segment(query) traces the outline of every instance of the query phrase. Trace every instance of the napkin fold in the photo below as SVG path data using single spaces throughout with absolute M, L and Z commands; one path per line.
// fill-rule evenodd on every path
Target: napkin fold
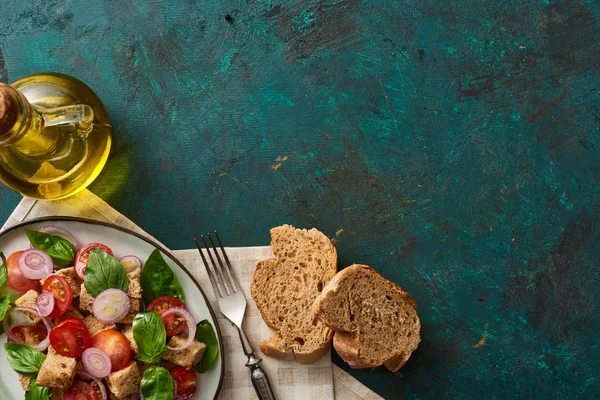
M 262 366 L 268 374 L 277 399 L 284 400 L 317 399 L 322 400 L 345 399 L 377 400 L 383 399 L 340 368 L 332 364 L 329 352 L 314 364 L 306 365 L 295 362 L 278 360 L 263 356 L 259 349 L 259 342 L 274 334 L 263 321 L 257 308 L 249 293 L 251 277 L 257 262 L 273 256 L 269 246 L 259 247 L 225 248 L 245 294 L 248 304 L 244 321 L 244 329 L 258 356 L 263 359 Z M 225 375 L 219 399 L 257 399 L 250 380 L 249 371 L 244 365 L 247 359 L 243 354 L 236 328 L 217 311 L 216 299 L 197 250 L 171 251 L 198 281 L 215 310 L 223 339 L 225 363 Z M 32 218 L 51 216 L 74 216 L 108 222 L 127 228 L 160 243 L 150 235 L 87 189 L 76 195 L 59 201 L 40 201 L 24 197 L 5 223 L 2 229 Z

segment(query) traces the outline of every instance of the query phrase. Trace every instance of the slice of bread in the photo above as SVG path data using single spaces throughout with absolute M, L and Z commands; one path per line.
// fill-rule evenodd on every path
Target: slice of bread
M 313 313 L 317 318 L 335 331 L 334 347 L 339 355 L 353 368 L 372 368 L 383 364 L 392 371 L 397 371 L 409 358 L 420 342 L 420 321 L 415 310 L 416 304 L 410 295 L 395 284 L 382 276 L 369 266 L 354 264 L 341 271 L 329 282 L 313 305 Z
M 330 240 L 322 233 L 315 229 L 301 230 L 288 225 L 284 225 L 271 229 L 271 246 L 276 258 L 268 259 L 257 264 L 251 284 L 251 294 L 257 305 L 264 320 L 270 328 L 276 331 L 276 335 L 260 343 L 260 349 L 265 355 L 288 360 L 296 359 L 302 363 L 312 363 L 322 356 L 329 349 L 333 335 L 332 331 L 322 323 L 314 318 L 311 311 L 312 304 L 325 286 L 337 272 L 337 253 Z

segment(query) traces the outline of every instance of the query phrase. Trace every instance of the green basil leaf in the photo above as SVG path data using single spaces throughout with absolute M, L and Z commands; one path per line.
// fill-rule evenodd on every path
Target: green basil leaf
M 7 276 L 6 259 L 3 253 L 1 251 L 0 253 L 0 257 L 1 261 L 0 268 L 0 286 L 1 286 L 6 282 Z
M 5 343 L 4 346 L 8 362 L 14 371 L 21 374 L 33 374 L 38 372 L 46 358 L 46 355 L 31 347 L 23 344 L 11 343 Z
M 66 267 L 72 264 L 76 254 L 76 247 L 68 240 L 59 236 L 48 234 L 33 230 L 24 230 L 27 236 L 34 248 L 44 251 L 51 257 L 56 267 L 61 268 Z
M 197 328 L 195 336 L 195 339 L 203 343 L 207 346 L 200 362 L 192 367 L 196 372 L 203 373 L 212 367 L 218 358 L 219 350 L 219 345 L 216 333 L 211 323 L 207 320 L 203 320 L 197 324 Z
M 7 312 L 10 308 L 10 295 L 7 294 L 5 295 L 0 296 L 0 320 L 1 322 L 4 318 Z
M 36 383 L 36 378 L 34 377 L 30 383 L 30 388 L 25 394 L 25 400 L 49 400 L 51 393 L 51 388 L 43 386 L 38 386 Z
M 147 305 L 153 300 L 158 297 L 167 295 L 175 298 L 185 303 L 183 291 L 177 279 L 163 258 L 159 250 L 155 249 L 151 254 L 145 263 L 140 276 L 141 285 L 143 290 L 142 297 L 145 304 Z
M 127 275 L 123 267 L 118 260 L 109 254 L 99 249 L 95 248 L 91 250 L 90 256 L 87 262 L 84 274 L 84 285 L 87 290 L 94 298 L 103 291 L 110 288 L 115 288 L 126 292 L 129 284 Z
M 133 320 L 132 330 L 134 339 L 141 353 L 135 358 L 141 361 L 151 364 L 156 363 L 161 359 L 166 349 L 166 330 L 159 314 L 155 311 L 147 311 L 136 314 Z
M 141 379 L 140 391 L 144 400 L 172 400 L 173 398 L 174 385 L 173 380 L 169 372 L 165 368 L 157 366 L 152 366 L 147 369 L 144 372 Z

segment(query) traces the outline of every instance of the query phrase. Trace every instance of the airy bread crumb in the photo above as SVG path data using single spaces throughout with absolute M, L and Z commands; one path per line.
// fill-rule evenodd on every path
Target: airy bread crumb
M 271 229 L 271 246 L 276 257 L 258 263 L 251 284 L 251 294 L 257 305 L 265 322 L 276 332 L 275 336 L 260 343 L 260 349 L 266 355 L 284 359 L 297 360 L 303 363 L 312 363 L 322 356 L 330 347 L 333 332 L 320 321 L 315 320 L 311 312 L 312 304 L 323 288 L 335 275 L 337 268 L 337 254 L 335 248 L 327 237 L 316 229 L 306 230 L 297 229 L 288 225 L 285 225 Z
M 409 358 L 420 342 L 420 321 L 415 310 L 416 304 L 409 294 L 368 266 L 355 264 L 339 272 L 328 284 L 313 304 L 313 312 L 318 319 L 336 331 L 333 343 L 338 354 L 353 368 L 367 368 L 382 365 L 393 371 L 397 371 Z

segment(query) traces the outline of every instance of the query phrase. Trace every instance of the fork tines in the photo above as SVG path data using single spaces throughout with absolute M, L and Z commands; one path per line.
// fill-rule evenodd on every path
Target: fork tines
M 235 277 L 231 264 L 219 237 L 217 231 L 214 231 L 224 262 L 223 262 L 211 235 L 207 234 L 210 246 L 203 235 L 200 236 L 206 249 L 212 268 L 207 261 L 204 255 L 200 244 L 197 238 L 194 239 L 199 251 L 214 291 L 216 295 L 222 298 L 236 293 L 240 288 L 239 284 Z

